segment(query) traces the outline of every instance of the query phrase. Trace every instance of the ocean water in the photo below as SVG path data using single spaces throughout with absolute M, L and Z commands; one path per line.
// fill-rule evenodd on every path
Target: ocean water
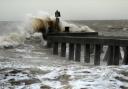
M 104 63 L 100 66 L 95 66 L 91 64 L 77 62 L 71 61 L 68 60 L 68 57 L 65 58 L 53 55 L 52 54 L 52 49 L 49 49 L 43 46 L 42 42 L 43 42 L 41 34 L 36 33 L 31 35 L 29 32 L 23 29 L 23 22 L 17 21 L 0 21 L 0 89 L 128 89 L 128 66 L 126 65 L 112 66 L 108 66 L 104 65 Z M 127 24 L 128 26 L 128 21 L 69 21 L 67 22 L 74 23 L 77 25 L 87 25 L 94 29 L 100 33 L 100 35 L 104 35 L 109 36 L 107 35 L 118 36 L 128 36 Z M 112 27 L 118 28 L 119 28 L 120 29 L 115 29 Z
M 74 23 L 78 25 L 86 25 L 99 32 L 100 35 L 111 36 L 128 36 L 128 20 L 81 20 L 77 21 L 78 20 L 74 21 L 68 21 Z

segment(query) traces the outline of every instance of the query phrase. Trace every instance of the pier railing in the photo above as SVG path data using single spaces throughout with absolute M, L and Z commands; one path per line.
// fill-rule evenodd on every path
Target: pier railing
M 90 61 L 91 46 L 93 45 L 94 47 L 94 65 L 100 65 L 100 63 L 101 57 L 100 59 L 102 49 L 104 46 L 108 46 L 107 53 L 106 51 L 105 58 L 103 59 L 107 60 L 107 65 L 119 65 L 119 63 L 121 56 L 120 47 L 123 47 L 125 51 L 124 50 L 123 64 L 128 64 L 128 38 L 126 37 L 114 37 L 106 36 L 108 37 L 102 36 L 98 36 L 98 33 L 96 32 L 89 32 L 85 33 L 57 33 L 49 34 L 48 37 L 48 43 L 52 44 L 53 52 L 54 55 L 58 55 L 58 46 L 60 43 L 60 50 L 61 48 L 60 55 L 61 57 L 65 57 L 66 55 L 66 49 L 67 45 L 65 44 L 69 44 L 69 53 L 68 51 L 69 56 L 69 60 L 81 61 L 81 46 L 84 45 L 84 61 L 87 63 L 91 62 Z

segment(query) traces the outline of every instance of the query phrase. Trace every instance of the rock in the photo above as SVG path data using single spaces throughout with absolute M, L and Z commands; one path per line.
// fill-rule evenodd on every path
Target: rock
M 126 79 L 122 77 L 117 76 L 117 77 L 114 78 L 123 82 L 128 82 L 128 79 Z
M 6 49 L 10 49 L 15 48 L 11 45 L 7 46 L 5 44 L 4 48 Z
M 47 85 L 43 85 L 39 88 L 42 89 L 51 89 L 51 87 Z
M 16 80 L 14 79 L 10 79 L 9 82 L 13 85 L 19 85 L 23 83 L 26 85 L 28 85 L 36 83 L 40 83 L 40 80 L 35 78 L 31 79 L 27 79 L 14 81 Z
M 11 71 L 8 73 L 15 74 L 22 72 L 23 71 L 15 69 Z
M 128 87 L 122 86 L 119 87 L 122 89 L 128 89 Z

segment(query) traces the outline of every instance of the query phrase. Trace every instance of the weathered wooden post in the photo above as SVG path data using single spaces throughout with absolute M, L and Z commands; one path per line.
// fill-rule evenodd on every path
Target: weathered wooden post
M 128 63 L 128 46 L 126 47 L 124 47 L 124 55 L 123 64 L 127 65 Z
M 81 52 L 81 44 L 76 44 L 75 53 L 75 61 L 76 61 L 80 62 Z
M 114 53 L 113 55 L 114 47 L 115 46 L 108 46 L 109 53 L 108 54 L 107 63 L 108 65 L 112 65 L 113 63 L 113 59 L 114 55 L 113 57 Z
M 52 43 L 48 41 L 47 42 L 47 48 L 51 48 L 52 47 Z
M 65 57 L 66 55 L 66 43 L 61 43 L 61 57 Z
M 74 44 L 73 43 L 69 43 L 69 60 L 74 60 Z
M 107 61 L 109 56 L 110 56 L 110 48 L 108 47 L 106 51 L 106 53 L 104 57 L 103 61 Z M 120 47 L 117 49 L 114 50 L 119 50 L 115 52 L 117 53 L 118 51 L 119 53 L 116 57 L 119 55 L 119 59 L 122 59 L 120 49 Z
M 120 47 L 118 46 L 114 46 L 114 53 L 113 57 L 114 55 L 113 59 L 114 57 L 113 61 L 113 65 L 119 65 L 120 53 Z
M 101 50 L 102 48 L 100 44 L 96 44 L 95 47 L 95 51 L 94 64 L 96 65 L 100 65 L 100 58 Z
M 54 42 L 53 45 L 53 53 L 54 55 L 58 55 L 58 42 Z
M 84 50 L 84 61 L 88 63 L 90 62 L 90 44 L 87 44 L 83 47 L 85 47 Z
M 65 28 L 65 32 L 70 32 L 69 29 L 69 27 L 67 25 Z
M 108 47 L 107 57 L 108 55 L 107 60 L 108 65 L 119 65 L 120 53 L 120 47 L 115 45 L 110 45 L 112 46 L 108 46 Z

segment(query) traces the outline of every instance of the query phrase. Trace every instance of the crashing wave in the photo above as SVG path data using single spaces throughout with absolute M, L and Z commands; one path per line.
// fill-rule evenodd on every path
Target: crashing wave
M 7 36 L 1 36 L 0 39 L 0 44 L 1 42 L 0 47 L 1 48 L 12 48 L 24 43 L 25 37 L 21 34 L 15 33 L 11 33 Z
M 34 18 L 38 18 L 48 20 L 50 18 L 51 20 L 55 20 L 55 17 L 46 12 L 40 11 L 39 12 L 34 14 L 35 15 L 31 14 L 27 14 L 27 15 L 23 21 L 22 24 L 18 25 L 17 27 L 17 31 L 12 32 L 5 36 L 1 36 L 0 39 L 0 48 L 12 48 L 22 44 L 24 44 L 24 42 L 26 39 L 27 38 L 34 38 L 39 39 L 42 41 L 40 42 L 44 44 L 43 45 L 47 43 L 43 40 L 43 39 L 40 33 L 38 33 L 34 32 L 34 30 L 32 26 L 32 19 Z M 89 31 L 94 32 L 94 30 L 85 25 L 86 26 L 78 26 L 74 24 L 69 23 L 65 21 L 60 18 L 60 25 L 62 32 L 65 30 L 65 26 L 69 26 L 70 28 L 70 32 L 87 32 Z

